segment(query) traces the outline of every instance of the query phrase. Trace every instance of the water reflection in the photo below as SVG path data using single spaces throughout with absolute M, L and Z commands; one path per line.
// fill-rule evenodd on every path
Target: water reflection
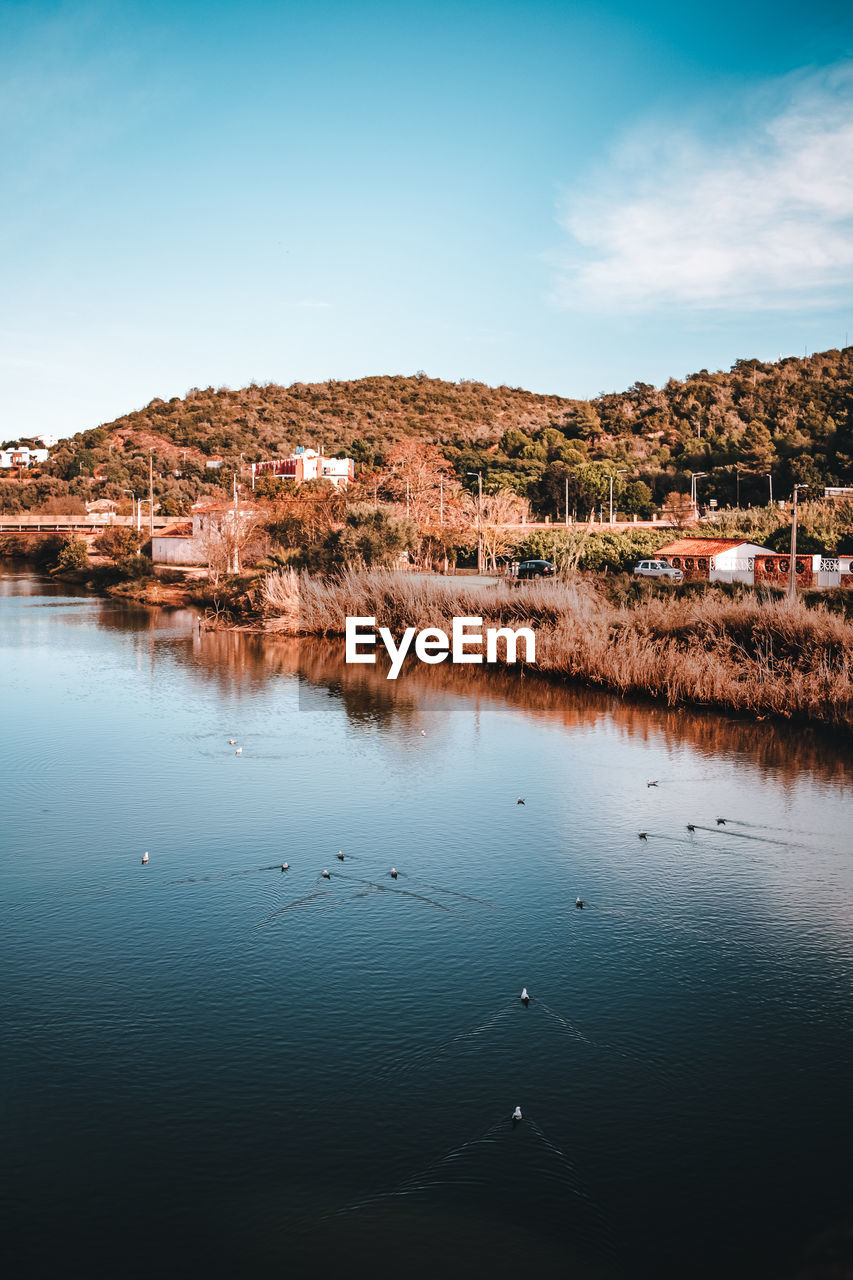
M 690 745 L 712 760 L 724 754 L 743 757 L 759 768 L 792 779 L 806 770 L 828 782 L 847 784 L 853 771 L 850 739 L 839 739 L 827 731 L 769 721 L 757 723 L 710 710 L 668 706 L 637 698 L 623 698 L 608 692 L 493 668 L 431 666 L 409 661 L 396 682 L 386 679 L 387 663 L 378 658 L 376 666 L 346 664 L 343 657 L 343 641 L 276 638 L 240 631 L 199 631 L 197 614 L 191 610 L 148 609 L 105 600 L 96 611 L 100 628 L 147 633 L 165 657 L 182 664 L 194 678 L 215 683 L 226 693 L 256 690 L 267 682 L 284 677 L 298 681 L 301 709 L 308 711 L 322 705 L 323 694 L 340 702 L 353 725 L 413 725 L 425 704 L 440 697 L 463 698 L 477 706 L 504 703 L 532 717 L 555 722 L 570 730 L 590 730 L 605 723 L 620 735 L 643 743 L 660 738 L 668 745 Z

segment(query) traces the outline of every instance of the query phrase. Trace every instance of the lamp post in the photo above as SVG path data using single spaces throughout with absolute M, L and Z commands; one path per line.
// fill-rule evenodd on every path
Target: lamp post
M 482 574 L 483 568 L 482 520 L 481 516 L 482 508 L 482 471 L 469 471 L 465 474 L 472 476 L 476 475 L 478 479 L 477 529 L 478 537 L 478 574 Z
M 698 473 L 691 473 L 691 500 L 694 512 L 694 516 L 698 519 L 698 491 L 697 480 L 708 475 L 709 473 L 700 472 Z
M 767 476 L 769 483 L 769 504 L 772 508 L 773 504 L 773 480 L 772 473 L 768 472 Z M 796 485 L 795 487 L 795 494 L 796 492 Z
M 611 472 L 609 479 L 609 522 L 611 528 L 614 523 L 613 496 L 614 474 Z M 616 471 L 615 475 L 628 474 L 627 469 L 621 469 Z
M 798 495 L 799 490 L 808 488 L 808 484 L 795 484 L 793 490 L 792 524 L 791 529 L 790 565 L 789 582 L 789 597 L 794 598 L 796 594 L 796 555 L 797 533 Z

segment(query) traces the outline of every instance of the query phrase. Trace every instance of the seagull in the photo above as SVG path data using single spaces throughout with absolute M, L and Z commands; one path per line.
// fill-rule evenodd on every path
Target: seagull
M 391 877 L 396 880 L 398 876 L 398 872 L 397 872 L 396 868 L 392 867 L 390 873 Z
M 229 740 L 229 745 L 235 746 L 236 744 L 236 740 L 232 738 L 230 739 Z
M 642 831 L 638 834 L 638 838 L 642 840 L 647 840 L 648 832 Z
M 584 905 L 583 901 L 579 895 L 576 899 L 576 908 L 582 909 Z
M 324 869 L 322 872 L 322 877 L 328 879 L 330 879 L 330 874 L 328 870 Z
M 283 872 L 289 869 L 289 865 L 286 861 L 281 864 L 281 871 Z
M 243 749 L 240 747 L 238 747 L 235 752 L 235 755 L 241 755 Z
M 517 802 L 518 805 L 524 805 L 525 801 L 523 797 L 518 797 Z
M 149 860 L 149 855 L 148 851 L 145 851 L 142 856 L 142 861 L 141 859 L 143 865 L 148 864 Z
M 515 1110 L 513 1112 L 511 1117 L 513 1124 L 516 1124 L 523 1119 L 520 1106 L 516 1106 Z
M 520 999 L 522 1003 L 526 1006 L 529 1004 L 530 997 L 529 997 L 526 986 L 524 987 L 521 994 Z
M 341 850 L 339 850 L 336 856 L 337 856 L 338 860 L 343 861 L 345 856 Z
M 695 832 L 695 825 L 691 823 L 687 823 L 687 829 L 690 833 Z
M 423 736 L 425 737 L 427 736 L 425 731 L 423 730 L 420 731 L 422 737 Z
M 718 818 L 715 823 L 719 826 L 726 825 L 726 819 L 724 818 Z
M 651 788 L 652 787 L 657 787 L 659 780 L 648 780 L 647 783 L 647 787 Z

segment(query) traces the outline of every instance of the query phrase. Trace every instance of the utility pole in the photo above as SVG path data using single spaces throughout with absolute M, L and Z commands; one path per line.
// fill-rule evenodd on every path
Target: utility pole
M 443 484 L 443 473 L 440 477 L 440 524 L 444 524 L 444 507 Z
M 769 503 L 772 508 L 773 505 L 773 480 L 772 473 L 767 473 L 767 477 L 769 481 Z M 795 495 L 796 493 L 796 486 L 795 488 Z
M 736 507 L 740 510 L 740 474 L 739 467 L 735 466 L 736 476 Z
M 154 532 L 154 509 L 153 486 L 153 452 L 149 448 L 149 530 L 151 539 L 153 540 Z
M 797 517 L 798 513 L 798 491 L 810 487 L 806 484 L 795 484 L 793 491 L 790 561 L 789 586 L 789 597 L 793 599 L 796 594 L 797 585 L 796 574 Z
M 478 573 L 482 575 L 483 569 L 483 551 L 482 528 L 482 471 L 475 472 L 470 471 L 465 474 L 473 476 L 475 474 L 478 478 L 477 530 L 478 536 Z
M 569 502 L 568 489 L 569 485 L 568 476 L 565 476 L 565 526 L 568 527 L 569 523 Z

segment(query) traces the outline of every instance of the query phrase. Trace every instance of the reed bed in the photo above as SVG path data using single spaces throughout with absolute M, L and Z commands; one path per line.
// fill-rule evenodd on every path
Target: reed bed
M 378 569 L 354 569 L 330 579 L 299 575 L 290 570 L 268 576 L 262 588 L 266 629 L 292 635 L 342 636 L 347 616 L 372 616 L 397 634 L 408 626 L 450 628 L 453 616 L 481 616 L 485 626 L 532 626 L 537 632 L 536 670 L 543 674 L 662 699 L 671 706 L 686 703 L 721 708 L 762 718 L 768 715 L 849 729 L 853 720 L 853 623 L 819 607 L 810 609 L 801 602 L 750 596 L 733 598 L 710 591 L 701 597 L 650 597 L 628 605 L 608 602 L 589 579 L 520 584 L 507 582 L 486 588 Z

